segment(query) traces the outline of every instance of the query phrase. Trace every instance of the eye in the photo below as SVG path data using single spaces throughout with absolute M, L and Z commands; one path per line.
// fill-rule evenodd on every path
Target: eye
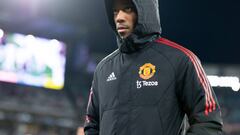
M 126 7 L 122 10 L 124 10 L 124 12 L 129 13 L 133 12 L 133 7 L 128 6 L 130 7 Z
M 119 12 L 119 10 L 115 9 L 113 9 L 113 13 L 115 17 Z

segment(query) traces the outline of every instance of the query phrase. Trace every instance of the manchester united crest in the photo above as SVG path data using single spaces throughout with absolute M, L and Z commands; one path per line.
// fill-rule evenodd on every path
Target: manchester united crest
M 145 64 L 139 68 L 139 75 L 142 79 L 146 80 L 149 79 L 154 76 L 155 72 L 156 72 L 155 67 L 155 66 L 150 63 L 147 63 Z

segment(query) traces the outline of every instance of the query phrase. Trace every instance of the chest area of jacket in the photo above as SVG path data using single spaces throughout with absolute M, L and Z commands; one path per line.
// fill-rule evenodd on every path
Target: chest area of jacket
M 106 64 L 102 69 L 100 75 L 100 79 L 98 79 L 98 85 L 99 97 L 101 105 L 105 108 L 113 108 L 119 105 L 127 104 L 131 104 L 136 106 L 147 105 L 152 105 L 157 103 L 163 97 L 165 93 L 169 91 L 172 85 L 174 85 L 174 70 L 170 63 L 165 58 L 160 55 L 158 57 L 144 56 L 135 58 L 127 62 L 120 58 L 111 61 Z

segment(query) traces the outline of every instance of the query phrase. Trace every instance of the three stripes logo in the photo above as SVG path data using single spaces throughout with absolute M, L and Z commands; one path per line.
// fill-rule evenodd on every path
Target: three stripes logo
M 112 81 L 117 79 L 113 71 L 108 77 L 106 81 L 108 81 L 106 82 Z

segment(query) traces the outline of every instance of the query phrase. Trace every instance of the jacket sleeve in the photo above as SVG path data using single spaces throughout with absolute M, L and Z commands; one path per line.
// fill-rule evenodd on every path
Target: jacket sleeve
M 183 109 L 187 115 L 188 117 L 190 127 L 187 131 L 186 135 L 221 135 L 222 133 L 222 129 L 223 123 L 222 121 L 220 107 L 214 92 L 210 84 L 202 67 L 198 58 L 193 54 L 193 55 L 187 58 L 184 63 L 179 70 L 177 85 L 178 89 L 178 96 L 180 99 L 181 104 Z
M 85 135 L 99 135 L 99 106 L 97 90 L 97 86 L 96 82 L 97 83 L 96 79 L 94 79 L 92 85 L 92 86 L 90 90 L 89 98 L 87 107 L 86 118 L 85 116 L 84 131 Z M 95 74 L 94 77 L 95 78 L 96 78 Z

